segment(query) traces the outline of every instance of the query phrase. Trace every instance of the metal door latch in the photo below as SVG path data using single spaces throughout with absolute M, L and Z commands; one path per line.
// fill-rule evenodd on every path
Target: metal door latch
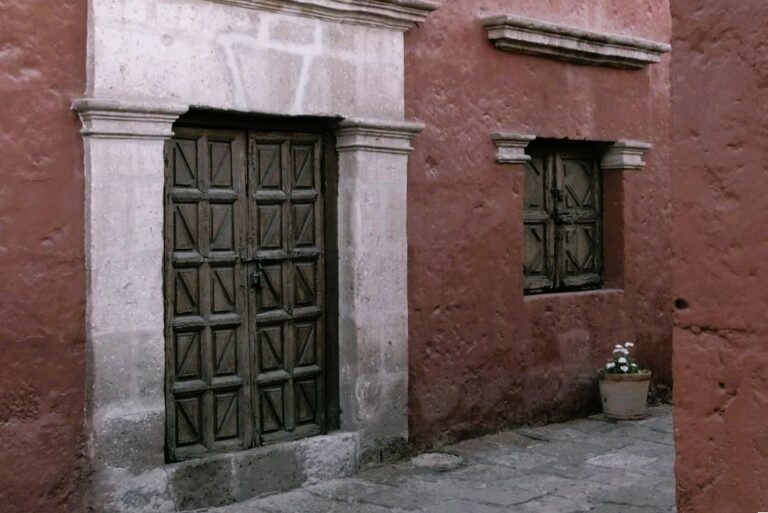
M 260 259 L 246 256 L 245 252 L 241 252 L 240 257 L 240 262 L 246 265 L 255 265 L 255 271 L 251 272 L 250 277 L 250 282 L 251 286 L 256 287 L 262 287 L 262 275 L 263 271 Z
M 251 285 L 258 288 L 262 286 L 262 269 L 260 263 L 256 263 L 256 270 L 251 273 Z

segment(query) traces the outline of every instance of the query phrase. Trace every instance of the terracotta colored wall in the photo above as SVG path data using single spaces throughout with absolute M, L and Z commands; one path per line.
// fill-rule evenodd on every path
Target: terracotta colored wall
M 505 12 L 669 42 L 670 33 L 669 5 L 666 0 L 641 0 L 630 8 L 625 0 L 574 2 L 567 0 L 448 0 L 421 26 L 407 33 L 406 88 L 408 118 L 425 121 L 427 129 L 418 137 L 409 168 L 408 212 L 410 333 L 410 425 L 412 441 L 423 446 L 506 425 L 558 419 L 599 409 L 595 370 L 603 364 L 613 344 L 631 338 L 640 342 L 639 358 L 666 382 L 671 380 L 671 328 L 668 142 L 669 104 L 669 57 L 639 72 L 573 65 L 494 50 L 476 17 L 483 13 Z M 623 243 L 608 240 L 608 260 L 623 263 L 622 290 L 532 297 L 525 300 L 522 293 L 522 167 L 496 164 L 491 132 L 499 129 L 562 138 L 602 140 L 639 139 L 654 143 L 644 170 L 609 176 L 612 192 L 607 200 L 615 211 L 624 211 Z
M 0 190 L 0 415 L 0 509 L 5 513 L 74 512 L 80 480 L 80 443 L 84 397 L 84 318 L 83 205 L 82 147 L 76 117 L 69 109 L 71 99 L 85 90 L 86 0 L 5 0 L 0 2 L 0 152 L 2 156 Z
M 679 511 L 683 513 L 734 513 L 768 511 L 768 317 L 768 241 L 766 220 L 768 216 L 768 55 L 765 45 L 768 23 L 768 4 L 763 0 L 673 0 L 674 54 L 672 77 L 674 240 L 673 291 L 680 300 L 674 329 L 675 414 L 678 454 L 677 466 Z

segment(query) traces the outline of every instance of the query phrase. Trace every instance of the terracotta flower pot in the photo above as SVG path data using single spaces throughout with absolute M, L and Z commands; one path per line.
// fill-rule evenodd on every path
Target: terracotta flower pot
M 609 418 L 620 420 L 632 420 L 647 417 L 647 397 L 652 373 L 648 371 L 632 374 L 611 374 L 601 370 L 599 374 L 599 384 L 604 415 Z

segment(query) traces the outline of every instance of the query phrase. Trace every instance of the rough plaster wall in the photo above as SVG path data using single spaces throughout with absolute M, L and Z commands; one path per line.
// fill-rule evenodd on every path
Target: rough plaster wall
M 671 324 L 668 167 L 669 59 L 637 72 L 573 65 L 494 50 L 476 19 L 481 14 L 506 12 L 668 42 L 670 23 L 667 0 L 644 0 L 629 8 L 625 0 L 602 0 L 575 7 L 571 1 L 446 0 L 443 7 L 406 35 L 406 116 L 427 123 L 410 161 L 408 195 L 410 346 L 410 429 L 412 441 L 423 446 L 507 425 L 562 418 L 599 409 L 595 372 L 614 343 L 632 338 L 639 342 L 639 358 L 665 382 L 671 381 Z M 624 291 L 558 295 L 524 300 L 522 293 L 521 167 L 497 165 L 490 133 L 500 128 L 548 137 L 607 140 L 634 138 L 654 143 L 643 171 L 625 171 L 625 257 Z
M 672 80 L 674 236 L 673 293 L 689 305 L 679 303 L 674 334 L 675 409 L 678 455 L 677 465 L 679 512 L 683 513 L 768 511 L 768 424 L 764 421 L 768 416 L 768 287 L 766 220 L 768 213 L 766 174 L 768 170 L 768 55 L 765 48 L 768 5 L 762 0 L 672 1 L 674 22 L 674 55 Z
M 82 93 L 85 85 L 86 0 L 0 0 L 0 96 L 4 100 L 0 119 L 0 150 L 3 156 L 0 199 L 0 368 L 0 511 L 40 513 L 74 511 L 80 475 L 84 369 L 83 357 L 84 303 L 82 146 L 76 117 L 69 109 L 72 98 Z

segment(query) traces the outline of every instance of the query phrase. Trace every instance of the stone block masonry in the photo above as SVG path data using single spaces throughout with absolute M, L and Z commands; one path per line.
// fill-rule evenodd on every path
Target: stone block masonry
M 431 1 L 380 2 L 387 12 L 367 7 L 349 14 L 346 1 L 293 1 L 289 10 L 276 12 L 271 2 L 215 2 L 184 0 L 91 1 L 88 96 L 73 105 L 82 118 L 86 148 L 87 208 L 89 389 L 88 428 L 93 467 L 88 502 L 106 512 L 172 511 L 218 505 L 351 472 L 363 464 L 395 458 L 402 453 L 407 439 L 408 341 L 406 209 L 406 168 L 412 138 L 424 127 L 403 120 L 403 30 L 435 8 Z M 190 109 L 234 111 L 247 115 L 318 116 L 335 125 L 339 183 L 337 203 L 339 324 L 339 364 L 340 430 L 320 437 L 174 464 L 165 463 L 163 264 L 163 148 L 177 118 Z

